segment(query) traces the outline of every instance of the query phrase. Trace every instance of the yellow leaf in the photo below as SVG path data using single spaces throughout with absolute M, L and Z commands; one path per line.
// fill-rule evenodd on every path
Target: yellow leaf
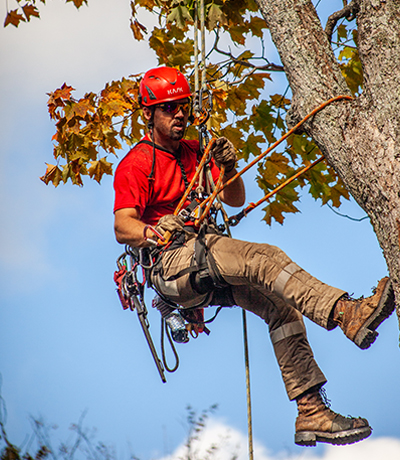
M 88 170 L 89 175 L 90 177 L 95 179 L 99 184 L 104 174 L 112 175 L 112 163 L 108 162 L 105 157 L 104 157 L 97 161 L 90 161 L 91 165 Z
M 46 162 L 47 168 L 44 176 L 40 177 L 40 181 L 41 179 L 47 186 L 50 181 L 51 181 L 56 188 L 58 186 L 61 179 L 61 170 L 57 167 L 59 166 L 48 164 Z
M 127 110 L 131 110 L 133 108 L 131 103 L 126 102 L 121 94 L 115 91 L 108 92 L 104 91 L 102 94 L 103 97 L 99 105 L 102 110 L 104 115 L 112 116 L 123 116 Z

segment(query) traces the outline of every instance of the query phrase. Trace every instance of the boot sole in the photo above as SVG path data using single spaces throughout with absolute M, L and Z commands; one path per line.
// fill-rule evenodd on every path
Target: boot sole
M 377 327 L 387 318 L 388 318 L 395 309 L 394 294 L 389 277 L 385 285 L 378 305 L 374 312 L 361 328 L 355 337 L 354 342 L 360 349 L 368 349 L 376 339 L 379 334 L 376 331 Z
M 371 435 L 372 429 L 368 426 L 366 427 L 332 433 L 313 431 L 308 431 L 300 432 L 295 434 L 295 444 L 302 446 L 316 446 L 316 442 L 321 442 L 328 443 L 336 445 L 345 445 L 354 443 L 362 440 L 366 438 Z

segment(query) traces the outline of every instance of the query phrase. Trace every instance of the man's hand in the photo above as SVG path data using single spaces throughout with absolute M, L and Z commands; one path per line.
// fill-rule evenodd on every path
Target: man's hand
M 225 165 L 226 172 L 230 172 L 235 166 L 237 159 L 235 149 L 232 143 L 228 139 L 224 137 L 219 137 L 214 143 L 211 149 L 211 154 L 214 159 L 217 166 Z
M 184 221 L 178 216 L 172 214 L 168 214 L 160 218 L 155 228 L 163 237 L 165 233 L 168 232 L 172 235 L 174 232 L 183 230 L 184 226 Z

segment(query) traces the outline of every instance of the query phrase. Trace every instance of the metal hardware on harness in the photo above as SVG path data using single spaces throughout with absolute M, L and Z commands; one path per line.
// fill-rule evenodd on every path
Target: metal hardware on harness
M 136 259 L 133 250 L 129 249 L 118 258 L 117 263 L 119 270 L 116 274 L 123 274 L 122 278 L 116 279 L 116 276 L 114 276 L 118 288 L 118 292 L 123 308 L 126 308 L 127 304 L 132 312 L 136 310 L 139 320 L 141 326 L 155 363 L 160 376 L 163 383 L 166 383 L 163 363 L 159 358 L 150 333 L 150 325 L 147 318 L 148 312 L 144 300 L 144 284 L 140 283 L 137 277 L 137 271 L 139 264 L 138 260 Z M 126 258 L 129 254 L 131 258 L 131 266 L 129 269 Z

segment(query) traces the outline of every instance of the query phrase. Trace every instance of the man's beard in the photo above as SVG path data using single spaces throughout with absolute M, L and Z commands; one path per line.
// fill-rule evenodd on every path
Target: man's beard
M 185 131 L 179 132 L 178 133 L 173 131 L 171 131 L 170 138 L 173 140 L 180 140 L 184 137 Z
M 173 128 L 175 127 L 173 125 L 170 130 L 169 137 L 173 140 L 181 140 L 184 136 L 186 129 L 186 127 L 180 131 L 176 132 Z

